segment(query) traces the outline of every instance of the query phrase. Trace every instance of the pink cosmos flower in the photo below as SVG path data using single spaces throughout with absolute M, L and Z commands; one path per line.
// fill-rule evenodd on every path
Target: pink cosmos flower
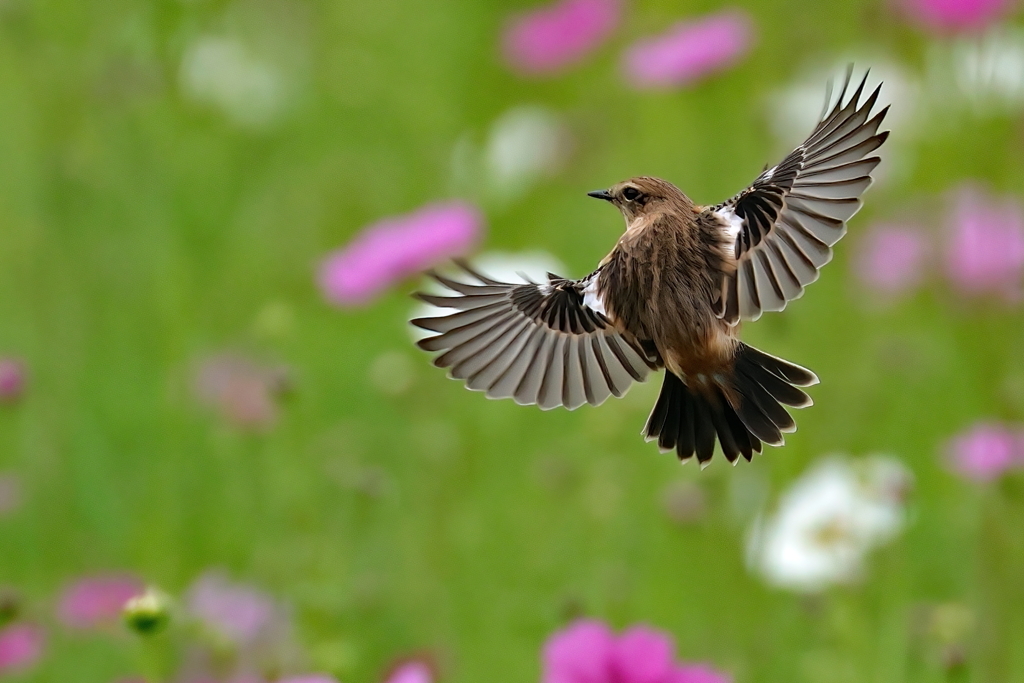
M 195 374 L 195 390 L 200 401 L 217 410 L 225 421 L 240 429 L 259 432 L 268 430 L 276 422 L 279 412 L 277 399 L 289 389 L 289 376 L 286 368 L 266 366 L 239 354 L 228 352 L 207 357 L 198 367 Z
M 727 10 L 691 21 L 686 21 L 676 24 L 663 34 L 639 40 L 626 51 L 623 57 L 623 69 L 630 83 L 637 88 L 668 88 L 686 86 L 732 66 L 748 53 L 754 41 L 753 21 L 748 14 L 740 10 Z
M 731 678 L 703 665 L 680 665 L 674 662 L 674 648 L 672 640 L 667 634 L 644 626 L 633 626 L 617 637 L 603 623 L 582 619 L 550 637 L 545 645 L 542 657 L 543 683 L 731 683 Z
M 923 277 L 928 246 L 921 231 L 912 227 L 897 225 L 881 224 L 873 227 L 863 238 L 854 265 L 855 272 L 862 284 L 879 293 L 893 296 L 905 293 L 918 285 Z
M 420 661 L 408 661 L 395 668 L 387 677 L 385 683 L 433 683 L 434 677 L 433 671 L 427 663 Z
M 195 581 L 187 593 L 186 601 L 189 612 L 207 625 L 239 645 L 251 644 L 272 629 L 278 615 L 277 605 L 269 595 L 247 585 L 232 583 L 221 572 L 208 572 Z
M 948 228 L 948 241 L 945 261 L 948 276 L 959 289 L 969 294 L 997 293 L 1008 299 L 1019 298 L 1021 278 L 1024 273 L 1024 210 L 1016 198 L 990 196 L 975 188 L 967 187 L 955 192 Z
M 671 679 L 676 683 L 731 683 L 731 677 L 727 676 L 704 664 L 695 664 L 691 665 L 680 666 L 675 673 L 675 678 Z
M 506 27 L 502 41 L 505 60 L 514 71 L 526 75 L 539 75 L 559 72 L 581 61 L 600 46 L 614 31 L 621 19 L 621 0 L 562 0 L 553 4 L 513 17 Z
M 965 432 L 953 438 L 948 446 L 947 455 L 951 469 L 964 477 L 977 481 L 992 481 L 1014 467 L 1024 467 L 1024 439 L 1020 433 L 1011 430 L 1002 424 L 989 422 L 979 422 Z
M 18 479 L 14 474 L 0 473 L 0 518 L 17 510 L 21 502 L 21 487 Z
M 382 220 L 366 228 L 345 247 L 327 256 L 319 268 L 319 285 L 326 298 L 338 306 L 350 306 L 365 304 L 395 282 L 439 263 L 451 257 L 465 254 L 475 242 L 481 231 L 482 218 L 477 208 L 462 202 L 427 205 L 412 213 Z
M 941 33 L 963 32 L 981 29 L 1006 15 L 1013 5 L 1013 0 L 895 0 L 898 7 L 910 21 L 926 29 Z
M 14 624 L 0 631 L 0 673 L 26 669 L 34 664 L 42 657 L 45 641 L 45 636 L 42 630 L 36 626 L 25 624 Z
M 138 578 L 129 574 L 109 574 L 95 576 L 81 579 L 66 587 L 60 597 L 57 609 L 58 619 L 69 628 L 83 629 L 93 628 L 118 621 L 122 613 L 125 603 L 145 590 L 144 583 Z
M 7 403 L 13 402 L 20 398 L 24 390 L 25 382 L 25 371 L 23 363 L 17 359 L 9 358 L 2 358 L 0 361 L 0 402 Z

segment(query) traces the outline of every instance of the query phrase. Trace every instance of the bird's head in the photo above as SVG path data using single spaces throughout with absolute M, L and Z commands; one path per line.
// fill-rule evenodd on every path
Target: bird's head
M 608 201 L 616 206 L 622 213 L 628 223 L 642 216 L 667 210 L 693 210 L 693 204 L 676 186 L 669 182 L 658 178 L 642 176 L 621 182 L 608 189 L 589 192 L 589 196 Z

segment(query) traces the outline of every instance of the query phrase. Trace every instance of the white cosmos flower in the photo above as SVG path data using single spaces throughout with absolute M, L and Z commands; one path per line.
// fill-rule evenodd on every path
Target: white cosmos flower
M 861 575 L 865 556 L 869 551 L 893 538 L 905 524 L 903 500 L 912 476 L 897 459 L 876 456 L 855 460 L 833 456 L 824 459 L 800 477 L 781 498 L 774 514 L 756 521 L 748 540 L 748 564 L 771 584 L 798 591 L 814 592 L 833 584 L 853 581 Z
M 505 111 L 490 126 L 482 146 L 476 143 L 472 133 L 466 133 L 457 142 L 452 155 L 453 185 L 457 191 L 472 194 L 501 205 L 520 199 L 538 180 L 553 176 L 565 165 L 570 147 L 570 136 L 561 116 L 551 109 L 537 105 L 520 105 Z
M 848 57 L 822 65 L 818 63 L 802 71 L 797 78 L 770 95 L 769 103 L 772 128 L 783 145 L 790 148 L 804 139 L 818 122 L 823 109 L 827 81 L 833 80 L 830 106 L 834 105 L 845 76 L 847 65 L 853 63 L 855 67 L 846 97 L 850 97 L 864 75 L 866 67 L 870 69 L 862 100 L 882 83 L 881 93 L 873 113 L 890 103 L 891 108 L 885 119 L 884 128 L 899 129 L 914 121 L 914 112 L 921 88 L 918 82 L 900 66 L 888 60 L 870 57 Z
M 511 253 L 498 251 L 484 253 L 470 259 L 471 266 L 483 275 L 502 282 L 511 283 L 525 283 L 529 281 L 544 283 L 548 280 L 547 273 L 551 272 L 564 277 L 568 276 L 564 264 L 547 252 L 537 250 Z M 422 302 L 414 308 L 410 316 L 412 318 L 439 316 L 456 312 L 455 309 L 439 308 Z M 426 280 L 422 287 L 423 291 L 440 295 L 454 294 L 432 280 Z M 409 325 L 410 333 L 414 339 L 418 340 L 434 333 Z M 458 270 L 444 273 L 464 280 L 470 277 Z
M 1024 32 L 1005 28 L 997 28 L 980 37 L 963 38 L 952 42 L 935 43 L 929 50 L 927 64 L 930 101 L 934 109 L 947 111 L 952 107 L 968 105 L 975 114 L 980 115 L 1017 112 L 1024 108 Z
M 227 37 L 206 35 L 195 40 L 186 51 L 181 64 L 180 75 L 181 86 L 186 95 L 195 101 L 217 107 L 235 123 L 247 128 L 259 128 L 268 125 L 282 113 L 285 102 L 285 77 L 281 70 L 274 64 L 257 56 L 238 39 Z
M 491 189 L 502 198 L 513 198 L 521 194 L 537 179 L 551 175 L 561 167 L 566 157 L 566 132 L 558 115 L 550 109 L 534 105 L 526 105 L 513 108 L 504 113 L 492 124 L 484 153 Z

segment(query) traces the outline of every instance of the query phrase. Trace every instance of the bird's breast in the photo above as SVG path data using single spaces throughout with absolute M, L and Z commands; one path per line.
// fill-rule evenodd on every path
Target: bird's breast
M 708 255 L 717 245 L 702 243 L 695 230 L 687 231 L 685 224 L 661 222 L 631 226 L 607 259 L 598 285 L 608 315 L 623 330 L 640 339 L 653 341 L 664 357 L 677 359 L 679 367 L 689 367 L 712 359 L 731 356 L 732 332 L 715 314 L 712 306 L 720 278 L 719 255 Z

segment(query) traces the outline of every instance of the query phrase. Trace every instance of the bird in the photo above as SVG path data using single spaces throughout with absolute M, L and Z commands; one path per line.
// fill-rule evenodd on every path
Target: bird
M 684 462 L 696 457 L 702 468 L 711 462 L 717 443 L 728 462 L 748 461 L 766 445 L 780 446 L 797 425 L 787 409 L 809 407 L 813 401 L 803 389 L 819 382 L 813 371 L 757 349 L 739 340 L 741 321 L 755 321 L 766 311 L 781 311 L 815 281 L 860 205 L 881 157 L 875 154 L 890 132 L 879 130 L 889 106 L 872 115 L 881 91 L 881 83 L 865 96 L 868 73 L 856 84 L 849 67 L 833 104 L 833 81 L 829 81 L 824 108 L 810 135 L 778 164 L 764 170 L 751 185 L 720 205 L 698 206 L 670 181 L 642 175 L 587 194 L 616 206 L 625 220 L 625 232 L 593 272 L 575 280 L 548 273 L 546 282 L 506 283 L 491 278 L 458 259 L 459 278 L 432 271 L 428 274 L 448 291 L 443 295 L 420 291 L 413 295 L 435 308 L 433 315 L 409 321 L 432 334 L 416 342 L 425 351 L 439 353 L 432 362 L 475 391 L 548 410 L 561 406 L 570 410 L 623 396 L 634 382 L 644 382 L 653 371 L 665 370 L 661 391 L 641 434 Z

